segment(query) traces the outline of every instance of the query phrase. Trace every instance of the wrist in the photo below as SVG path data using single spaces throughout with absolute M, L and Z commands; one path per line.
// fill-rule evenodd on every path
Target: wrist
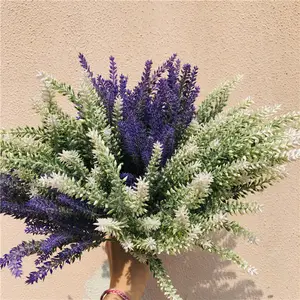
M 132 287 L 128 285 L 122 284 L 118 283 L 120 284 L 110 285 L 109 289 L 114 290 L 120 291 L 121 292 L 125 294 L 130 300 L 135 299 L 139 299 L 135 292 L 132 288 Z M 122 297 L 117 295 L 115 295 L 119 297 L 118 300 L 122 300 Z M 108 294 L 111 295 L 113 294 Z M 115 300 L 114 298 L 113 300 Z
M 120 281 L 110 285 L 110 289 L 117 290 L 122 292 L 125 293 L 130 300 L 139 300 L 141 299 L 145 289 L 145 285 L 140 283 L 141 282 L 132 283 L 122 282 L 122 279 L 120 283 Z
M 120 268 L 110 268 L 114 270 L 111 274 L 110 289 L 115 289 L 124 292 L 128 296 L 130 300 L 140 300 L 144 292 L 146 285 L 148 279 L 150 274 L 149 267 L 145 265 L 140 264 L 138 265 L 129 260 L 125 264 L 125 265 Z M 133 274 L 130 273 L 133 268 L 136 272 Z M 110 263 L 114 265 L 114 262 Z
M 104 300 L 122 300 L 119 296 L 110 294 L 109 294 L 102 299 Z
M 103 300 L 122 300 L 122 298 L 120 296 L 112 294 L 106 294 L 108 295 L 104 296 Z
M 114 288 L 110 288 L 103 292 L 103 293 L 100 298 L 100 300 L 130 300 L 127 293 L 124 293 L 122 290 Z

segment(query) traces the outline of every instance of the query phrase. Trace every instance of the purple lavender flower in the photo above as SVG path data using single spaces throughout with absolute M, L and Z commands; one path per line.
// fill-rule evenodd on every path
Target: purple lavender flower
M 97 210 L 94 206 L 87 203 L 81 199 L 74 199 L 64 194 L 59 194 L 57 197 L 59 203 L 71 209 L 73 213 L 83 214 L 86 217 L 91 219 L 95 219 L 100 216 L 104 215 L 104 213 L 99 210 L 97 212 Z
M 31 272 L 27 278 L 26 283 L 31 285 L 39 280 L 44 280 L 49 273 L 52 274 L 53 271 L 58 268 L 62 268 L 65 263 L 69 264 L 77 259 L 81 257 L 83 251 L 93 247 L 97 247 L 101 242 L 93 242 L 89 240 L 89 241 L 80 242 L 71 244 L 69 248 L 65 248 L 50 260 L 43 263 L 43 265 L 37 267 L 37 271 Z
M 22 274 L 22 261 L 25 256 L 28 256 L 33 254 L 39 251 L 40 243 L 42 242 L 31 240 L 33 241 L 27 242 L 23 242 L 19 245 L 15 247 L 10 250 L 9 254 L 4 255 L 0 262 L 1 268 L 7 266 L 11 272 L 15 277 L 20 277 Z
M 30 225 L 27 225 L 24 231 L 28 234 L 41 235 L 46 235 L 50 233 L 53 233 L 53 229 L 50 228 L 49 225 L 43 224 L 34 224 Z
M 135 184 L 137 179 L 133 174 L 129 173 L 121 173 L 120 176 L 121 180 L 122 179 L 126 178 L 126 181 L 125 182 L 127 186 L 131 186 Z
M 53 250 L 54 249 L 58 248 L 66 244 L 71 240 L 72 242 L 73 235 L 71 234 L 65 234 L 61 233 L 59 234 L 53 234 L 41 243 L 40 250 L 47 254 L 51 253 Z
M 174 54 L 161 66 L 151 75 L 152 64 L 152 60 L 147 60 L 140 81 L 134 89 L 127 89 L 127 79 L 124 75 L 120 75 L 118 86 L 117 69 L 114 58 L 110 56 L 110 79 L 106 80 L 100 75 L 94 78 L 89 66 L 81 53 L 80 60 L 82 66 L 88 73 L 96 90 L 103 101 L 103 103 L 106 108 L 109 121 L 111 124 L 114 105 L 117 95 L 121 97 L 123 106 L 122 111 L 122 119 L 118 124 L 118 128 L 122 143 L 124 161 L 125 161 L 122 172 L 127 174 L 127 178 L 134 178 L 143 175 L 149 162 L 151 156 L 153 145 L 156 141 L 160 141 L 163 146 L 163 156 L 161 162 L 162 167 L 174 152 L 184 131 L 190 123 L 194 115 L 195 111 L 194 103 L 199 93 L 200 89 L 196 84 L 196 80 L 198 69 L 197 67 L 192 68 L 190 64 L 184 64 L 180 72 L 181 63 L 176 54 Z M 167 72 L 166 79 L 162 76 Z M 131 181 L 135 182 L 127 179 L 126 184 Z
M 25 233 L 49 235 L 45 240 L 24 242 L 16 247 L 12 248 L 9 253 L 0 258 L 0 268 L 8 267 L 14 276 L 19 277 L 22 275 L 22 261 L 24 257 L 32 254 L 37 253 L 38 257 L 35 262 L 37 265 L 43 264 L 39 276 L 44 272 L 49 260 L 57 248 L 61 249 L 71 244 L 78 243 L 80 248 L 84 243 L 89 248 L 99 245 L 103 240 L 104 235 L 96 231 L 94 223 L 98 217 L 105 217 L 103 209 L 93 207 L 84 202 L 79 199 L 73 199 L 62 194 L 58 194 L 53 190 L 49 190 L 48 197 L 42 196 L 29 197 L 26 184 L 15 177 L 8 175 L 0 174 L 0 212 L 6 214 L 10 215 L 18 219 L 23 219 L 26 225 Z M 71 247 L 74 255 L 75 249 Z M 48 271 L 43 274 L 48 275 Z
M 86 59 L 82 53 L 79 53 L 79 59 L 80 63 L 84 70 L 86 70 L 86 71 L 88 74 L 91 79 L 93 76 L 93 72 L 91 70 L 89 65 L 88 64 Z
M 110 75 L 110 79 L 113 85 L 117 90 L 117 80 L 118 82 L 117 73 L 117 66 L 115 60 L 116 59 L 112 56 L 111 55 L 109 59 L 110 61 L 110 69 L 109 71 Z
M 118 94 L 119 90 L 118 84 L 117 67 L 114 57 L 112 56 L 109 58 L 110 62 L 110 67 L 109 71 L 110 75 L 110 79 L 106 80 L 100 75 L 94 77 L 90 67 L 88 64 L 86 59 L 82 53 L 79 53 L 79 60 L 82 67 L 87 72 L 88 76 L 91 80 L 93 86 L 102 100 L 105 107 L 106 107 L 108 120 L 111 125 L 112 119 L 113 110 L 116 98 Z
M 177 56 L 177 54 L 175 53 L 160 66 L 158 68 L 153 74 L 151 78 L 151 81 L 152 85 L 155 85 L 158 80 L 160 79 L 167 69 L 167 67 L 169 63 L 173 63 Z M 179 59 L 178 61 L 180 62 Z

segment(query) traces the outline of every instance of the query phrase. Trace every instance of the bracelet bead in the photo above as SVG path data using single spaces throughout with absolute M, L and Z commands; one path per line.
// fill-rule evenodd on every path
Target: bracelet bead
M 106 295 L 110 294 L 114 294 L 120 296 L 121 299 L 124 300 L 130 300 L 128 296 L 123 292 L 115 289 L 108 289 L 104 291 L 100 298 L 100 300 L 104 300 Z

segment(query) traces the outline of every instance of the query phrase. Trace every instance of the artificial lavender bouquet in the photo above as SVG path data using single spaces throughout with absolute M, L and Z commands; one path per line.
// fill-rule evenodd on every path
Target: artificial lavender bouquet
M 231 215 L 257 212 L 261 210 L 260 204 L 243 200 L 248 194 L 262 191 L 274 182 L 286 176 L 284 164 L 300 158 L 300 113 L 276 114 L 280 106 L 251 109 L 252 100 L 248 98 L 238 106 L 224 111 L 230 93 L 241 78 L 241 75 L 219 86 L 196 108 L 194 104 L 200 90 L 196 82 L 198 68 L 187 64 L 182 65 L 176 54 L 172 56 L 156 70 L 152 72 L 152 60 L 146 61 L 140 82 L 132 89 L 127 88 L 127 77 L 123 75 L 118 76 L 114 57 L 110 58 L 109 79 L 94 75 L 84 56 L 80 53 L 79 58 L 84 71 L 84 77 L 79 91 L 75 92 L 72 87 L 63 83 L 44 73 L 39 74 L 42 85 L 42 99 L 35 107 L 42 117 L 42 124 L 38 127 L 24 127 L 3 131 L 1 141 L 1 213 L 23 220 L 26 225 L 26 233 L 43 236 L 41 238 L 23 242 L 15 247 L 0 260 L 1 267 L 8 267 L 15 277 L 22 276 L 22 261 L 24 257 L 35 254 L 36 270 L 28 275 L 26 282 L 31 284 L 44 279 L 50 273 L 68 263 L 72 263 L 86 251 L 98 246 L 109 237 L 113 237 L 129 252 L 140 261 L 148 264 L 160 287 L 168 299 L 180 299 L 158 256 L 162 253 L 174 255 L 199 247 L 234 262 L 251 273 L 256 273 L 255 269 L 231 250 L 217 245 L 211 238 L 216 231 L 224 230 L 236 236 L 242 236 L 252 242 L 256 242 L 255 235 L 231 219 Z M 55 93 L 65 95 L 73 104 L 78 113 L 74 117 L 64 112 L 55 101 Z

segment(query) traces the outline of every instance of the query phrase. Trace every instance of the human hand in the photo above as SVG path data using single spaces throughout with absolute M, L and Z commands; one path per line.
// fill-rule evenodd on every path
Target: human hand
M 149 267 L 145 264 L 139 262 L 122 248 L 120 244 L 115 240 L 107 241 L 105 245 L 105 250 L 108 256 L 109 265 L 110 269 L 110 288 L 119 290 L 125 293 L 132 300 L 140 300 L 144 292 L 150 273 Z M 103 299 L 108 300 L 119 300 L 121 299 L 118 295 L 109 294 Z

